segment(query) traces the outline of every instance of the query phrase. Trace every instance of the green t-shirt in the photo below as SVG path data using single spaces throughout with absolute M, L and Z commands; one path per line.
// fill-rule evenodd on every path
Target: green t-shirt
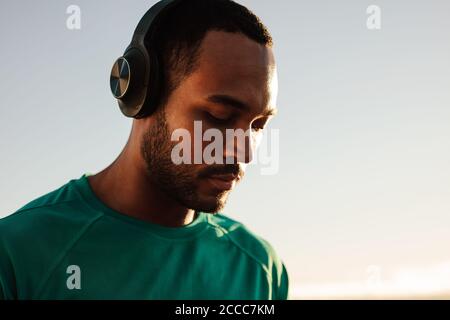
M 284 265 L 268 242 L 252 233 L 242 224 L 220 214 L 214 215 L 200 212 L 192 223 L 183 227 L 172 228 L 154 224 L 119 213 L 108 207 L 95 196 L 85 174 L 81 178 L 72 180 L 58 189 L 29 203 L 13 214 L 0 220 L 0 299 L 288 299 L 288 276 Z

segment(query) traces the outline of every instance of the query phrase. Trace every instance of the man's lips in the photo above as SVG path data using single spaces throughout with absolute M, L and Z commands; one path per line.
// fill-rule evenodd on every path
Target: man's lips
M 225 191 L 226 190 L 231 190 L 239 179 L 238 175 L 230 174 L 215 174 L 207 177 L 208 181 L 217 189 Z

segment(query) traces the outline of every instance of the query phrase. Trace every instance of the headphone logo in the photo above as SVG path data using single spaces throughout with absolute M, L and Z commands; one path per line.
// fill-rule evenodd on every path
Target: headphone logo
M 111 73 L 110 80 L 110 84 L 111 90 L 115 98 L 119 99 L 123 97 L 126 93 L 128 89 L 130 81 L 130 67 L 128 61 L 123 57 L 119 57 L 116 61 L 113 66 Z

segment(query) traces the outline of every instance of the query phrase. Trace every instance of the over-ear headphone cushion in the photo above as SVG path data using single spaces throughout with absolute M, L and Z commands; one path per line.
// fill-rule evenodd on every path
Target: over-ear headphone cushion
M 148 80 L 149 82 L 146 89 L 146 98 L 145 105 L 140 116 L 140 117 L 144 117 L 152 114 L 158 106 L 161 93 L 161 82 L 163 81 L 161 71 L 159 59 L 156 51 L 150 48 L 147 50 L 148 56 L 149 65 Z
M 146 77 L 146 60 L 141 51 L 137 48 L 132 47 L 127 49 L 123 56 L 123 57 L 128 63 L 130 69 L 129 72 L 129 82 L 127 92 L 118 100 L 120 108 L 126 116 L 133 117 L 138 114 L 145 100 L 147 82 Z
M 138 118 L 143 118 L 153 113 L 160 103 L 162 85 L 161 82 L 164 81 L 164 75 L 160 73 L 162 71 L 156 50 L 149 45 L 144 44 L 147 40 L 152 44 L 152 35 L 155 30 L 151 30 L 157 25 L 157 17 L 165 10 L 182 0 L 162 0 L 149 9 L 139 23 L 136 29 L 131 43 L 126 50 L 123 56 L 117 60 L 111 73 L 110 82 L 112 93 L 118 100 L 119 106 L 123 114 L 129 117 Z M 120 69 L 119 64 L 129 66 L 128 83 L 124 83 L 126 77 L 122 77 L 117 70 Z M 121 87 L 117 87 L 120 80 Z M 149 38 L 145 37 L 150 34 Z

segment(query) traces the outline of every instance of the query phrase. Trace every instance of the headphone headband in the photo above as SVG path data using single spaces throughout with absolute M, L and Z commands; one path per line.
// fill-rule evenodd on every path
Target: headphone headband
M 181 0 L 161 0 L 149 9 L 144 15 L 139 22 L 134 32 L 133 40 L 139 40 L 141 37 L 143 40 L 150 30 L 153 25 L 158 21 L 161 16 L 163 11 L 165 11 Z

